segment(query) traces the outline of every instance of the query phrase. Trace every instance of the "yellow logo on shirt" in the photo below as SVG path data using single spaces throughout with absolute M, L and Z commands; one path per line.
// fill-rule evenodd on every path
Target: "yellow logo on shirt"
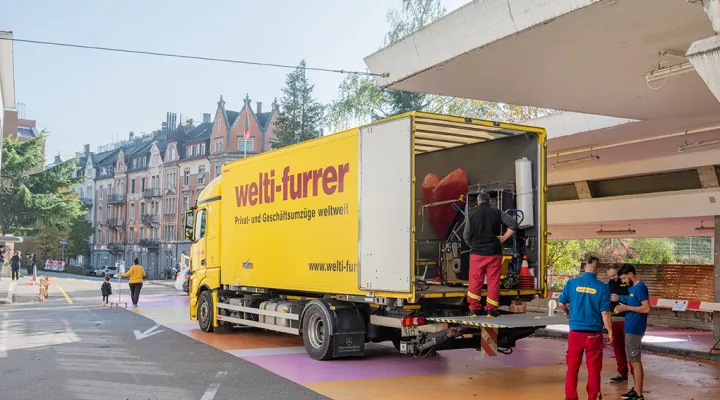
M 597 293 L 596 289 L 588 287 L 577 287 L 576 290 L 576 292 L 583 293 L 591 294 L 595 294 Z

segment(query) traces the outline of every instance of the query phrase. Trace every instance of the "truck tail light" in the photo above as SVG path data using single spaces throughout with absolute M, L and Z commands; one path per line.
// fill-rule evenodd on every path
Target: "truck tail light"
M 402 321 L 401 322 L 402 326 L 409 326 L 424 325 L 425 321 L 425 317 L 419 316 L 421 317 L 402 317 Z

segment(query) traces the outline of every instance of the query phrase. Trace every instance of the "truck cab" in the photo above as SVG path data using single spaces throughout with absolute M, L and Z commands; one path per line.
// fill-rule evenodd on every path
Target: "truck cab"
M 185 212 L 185 237 L 192 241 L 189 264 L 191 273 L 189 286 L 190 308 L 190 316 L 193 321 L 197 321 L 198 315 L 198 301 L 201 294 L 206 291 L 214 291 L 220 287 L 220 269 L 219 244 L 221 185 L 220 175 L 210 182 L 199 195 L 195 206 Z M 216 321 L 210 322 L 217 326 Z M 210 318 L 209 314 L 203 317 Z

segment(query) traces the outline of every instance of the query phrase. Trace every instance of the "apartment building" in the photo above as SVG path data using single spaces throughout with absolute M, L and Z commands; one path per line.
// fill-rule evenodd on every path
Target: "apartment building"
M 91 240 L 91 266 L 115 265 L 119 260 L 129 267 L 134 258 L 138 258 L 151 278 L 162 278 L 166 270 L 179 263 L 183 254 L 189 254 L 190 242 L 184 237 L 183 226 L 184 211 L 194 205 L 200 193 L 211 180 L 220 175 L 221 164 L 241 158 L 245 155 L 244 131 L 248 129 L 247 156 L 270 150 L 270 141 L 274 137 L 274 122 L 279 111 L 276 100 L 268 112 L 262 112 L 262 103 L 258 102 L 254 111 L 251 106 L 250 97 L 246 96 L 241 111 L 226 110 L 224 99 L 220 97 L 214 121 L 211 114 L 204 114 L 202 122 L 196 126 L 192 120 L 178 122 L 177 113 L 168 113 L 161 129 L 149 134 L 137 136 L 131 132 L 126 140 L 99 147 L 97 152 L 91 153 L 87 144 L 78 157 L 84 182 L 73 187 L 89 211 L 88 219 L 95 225 L 96 230 Z

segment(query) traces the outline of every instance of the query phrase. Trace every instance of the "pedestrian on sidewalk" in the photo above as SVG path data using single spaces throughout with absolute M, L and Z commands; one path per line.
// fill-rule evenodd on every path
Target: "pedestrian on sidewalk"
M 566 358 L 567 367 L 565 387 L 565 400 L 578 400 L 577 383 L 584 352 L 588 371 L 588 379 L 586 387 L 588 394 L 588 399 L 593 400 L 601 399 L 601 374 L 603 359 L 603 326 L 608 330 L 608 344 L 613 343 L 613 337 L 611 315 L 611 299 L 609 287 L 597 278 L 597 273 L 599 261 L 598 257 L 589 257 L 585 265 L 584 275 L 568 280 L 558 300 L 561 309 L 569 313 L 569 325 L 568 348 Z
M 143 267 L 139 265 L 139 261 L 136 257 L 133 262 L 133 264 L 130 268 L 126 273 L 122 274 L 123 278 L 129 276 L 129 285 L 131 293 L 131 297 L 132 303 L 134 308 L 138 307 L 139 296 L 143 285 L 143 278 L 147 275 Z
M 648 315 L 651 309 L 649 301 L 649 292 L 647 286 L 637 278 L 635 266 L 628 264 L 623 264 L 618 273 L 623 281 L 630 286 L 628 295 L 621 296 L 613 295 L 613 299 L 622 303 L 617 307 L 619 312 L 626 312 L 624 332 L 625 336 L 625 345 L 627 358 L 630 363 L 630 371 L 633 376 L 634 386 L 626 393 L 622 395 L 622 399 L 637 400 L 644 400 L 643 390 L 644 378 L 644 371 L 641 359 L 641 353 L 642 339 L 646 331 Z
M 21 255 L 20 251 L 15 251 L 10 261 L 11 263 L 11 281 L 14 280 L 19 280 L 20 261 L 20 257 Z
M 2 275 L 2 271 L 5 264 L 5 252 L 6 250 L 5 245 L 1 244 L 0 245 L 0 280 L 1 282 L 3 277 Z
M 629 372 L 629 364 L 626 357 L 625 340 L 624 328 L 625 324 L 625 312 L 618 313 L 616 309 L 620 303 L 616 301 L 612 302 L 612 319 L 613 348 L 617 366 L 617 375 L 609 380 L 613 383 L 618 383 L 627 381 Z M 615 264 L 611 264 L 606 271 L 609 278 L 608 285 L 611 295 L 616 295 L 621 296 L 629 294 L 629 285 L 623 282 L 620 278 L 618 273 L 619 267 Z
M 110 281 L 110 276 L 109 274 L 105 274 L 104 281 L 101 287 L 101 291 L 103 298 L 103 307 L 107 306 L 108 304 L 109 297 L 112 293 L 112 289 Z

